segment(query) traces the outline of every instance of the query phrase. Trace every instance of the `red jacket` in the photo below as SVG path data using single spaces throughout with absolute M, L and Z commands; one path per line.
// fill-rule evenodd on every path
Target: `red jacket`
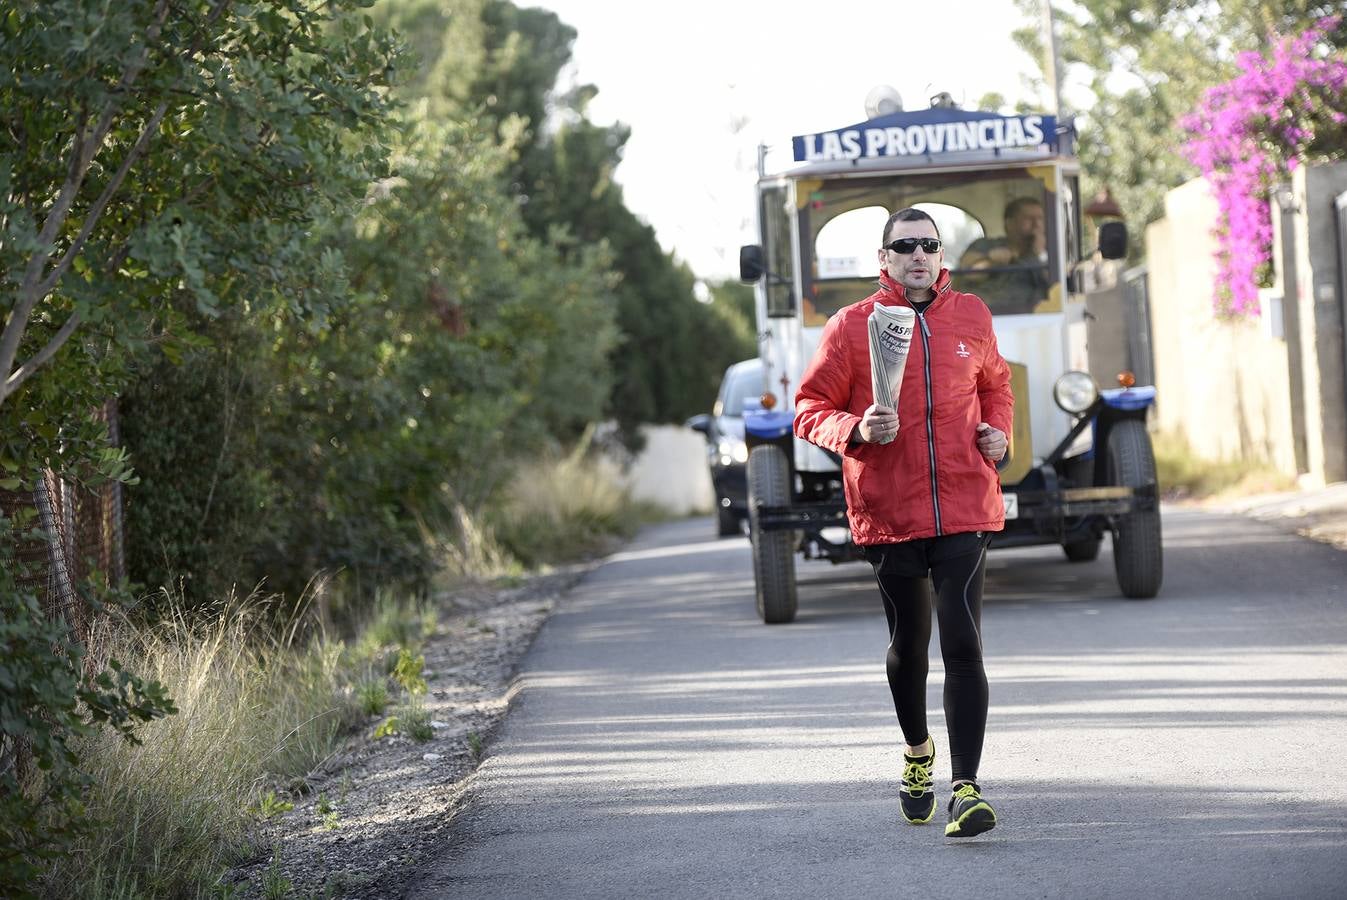
M 890 543 L 959 532 L 1000 531 L 1005 525 L 998 471 L 976 448 L 976 425 L 984 421 L 1010 436 L 1012 429 L 1013 404 L 1009 367 L 999 353 L 989 310 L 978 297 L 950 289 L 948 270 L 942 270 L 935 284 L 936 298 L 917 319 L 898 401 L 899 432 L 889 444 L 848 443 L 866 408 L 872 403 L 867 319 L 876 303 L 909 305 L 904 288 L 882 273 L 880 291 L 835 313 L 825 325 L 818 351 L 804 375 L 795 402 L 794 434 L 843 456 L 843 479 L 853 541 L 861 545 Z

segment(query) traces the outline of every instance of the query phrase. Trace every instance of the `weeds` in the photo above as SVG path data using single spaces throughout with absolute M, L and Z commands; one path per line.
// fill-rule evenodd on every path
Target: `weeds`
M 249 811 L 264 820 L 268 820 L 278 815 L 292 810 L 294 806 L 292 802 L 278 798 L 274 791 L 269 791 L 259 797 L 257 805 L 249 807 Z
M 423 743 L 431 739 L 434 733 L 429 712 L 418 700 L 414 699 L 403 707 L 399 717 L 399 728 L 401 732 L 419 743 Z
M 282 900 L 290 894 L 292 887 L 292 882 L 284 876 L 281 866 L 281 855 L 280 848 L 278 845 L 274 851 L 271 863 L 263 873 L 261 886 L 263 895 L 268 900 Z
M 339 814 L 328 799 L 325 793 L 320 793 L 315 808 L 320 820 L 320 824 L 323 829 L 328 831 L 335 830 L 339 827 Z
M 356 695 L 357 703 L 362 713 L 368 716 L 381 715 L 386 709 L 390 699 L 388 687 L 386 680 L 382 678 L 368 678 L 360 682 L 356 689 Z

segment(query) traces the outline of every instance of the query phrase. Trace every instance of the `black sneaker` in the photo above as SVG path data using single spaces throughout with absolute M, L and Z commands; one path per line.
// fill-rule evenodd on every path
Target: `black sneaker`
M 935 758 L 935 747 L 933 739 L 928 738 L 931 744 L 931 751 L 929 755 L 917 757 L 911 756 L 904 752 L 905 763 L 900 791 L 900 804 L 904 818 L 911 824 L 924 824 L 932 819 L 936 807 L 933 789 L 932 770 Z
M 981 796 L 979 787 L 974 783 L 964 783 L 955 788 L 949 803 L 949 820 L 945 832 L 946 837 L 969 837 L 992 829 L 996 823 L 996 816 L 990 804 Z

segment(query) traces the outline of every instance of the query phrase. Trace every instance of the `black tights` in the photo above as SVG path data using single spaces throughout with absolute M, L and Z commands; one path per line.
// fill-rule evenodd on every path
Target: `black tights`
M 929 737 L 926 714 L 926 688 L 932 605 L 929 585 L 934 583 L 941 651 L 945 667 L 944 702 L 953 780 L 976 780 L 982 750 L 988 709 L 988 686 L 982 659 L 980 619 L 987 533 L 975 532 L 869 547 L 868 554 L 877 578 L 891 636 L 887 657 L 887 674 L 899 722 L 907 744 L 918 747 Z

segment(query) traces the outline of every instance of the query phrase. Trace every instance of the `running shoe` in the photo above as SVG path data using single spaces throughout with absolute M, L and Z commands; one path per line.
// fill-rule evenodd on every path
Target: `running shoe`
M 994 827 L 996 823 L 996 816 L 990 804 L 981 796 L 979 787 L 974 783 L 964 783 L 955 788 L 949 802 L 949 820 L 945 832 L 946 837 L 968 837 L 982 833 Z
M 932 750 L 929 755 L 914 757 L 904 752 L 905 763 L 900 791 L 900 803 L 903 815 L 909 824 L 924 824 L 932 819 L 936 806 L 933 788 L 932 770 L 935 758 L 935 747 L 933 739 L 929 738 Z

